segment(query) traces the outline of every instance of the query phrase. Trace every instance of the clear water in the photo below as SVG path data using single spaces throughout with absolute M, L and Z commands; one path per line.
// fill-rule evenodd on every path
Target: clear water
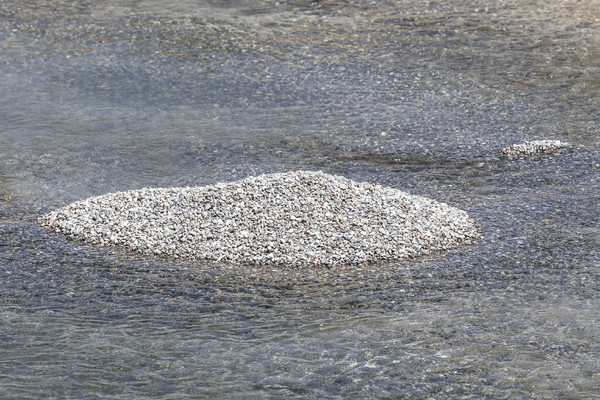
M 600 54 L 599 6 L 593 1 L 332 1 L 173 1 L 80 0 L 69 2 L 4 0 L 0 5 L 0 285 L 0 398 L 595 398 L 600 392 L 600 228 L 600 157 L 598 129 Z M 464 208 L 480 223 L 484 235 L 479 244 L 403 263 L 353 270 L 286 270 L 155 259 L 68 241 L 37 226 L 36 217 L 49 210 L 89 196 L 136 188 L 210 184 L 258 174 L 303 168 L 318 170 L 395 187 Z M 569 141 L 574 147 L 554 155 L 522 160 L 501 159 L 496 150 L 517 142 L 541 138 Z

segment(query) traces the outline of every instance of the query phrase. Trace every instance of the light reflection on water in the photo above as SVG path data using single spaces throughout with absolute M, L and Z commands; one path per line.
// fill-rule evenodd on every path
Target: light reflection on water
M 598 296 L 600 172 L 597 129 L 597 29 L 593 24 L 593 2 L 493 2 L 429 2 L 341 3 L 323 0 L 319 7 L 305 2 L 172 2 L 168 7 L 152 1 L 73 2 L 66 6 L 42 1 L 31 9 L 10 0 L 0 5 L 0 68 L 3 72 L 0 120 L 0 397 L 146 397 L 451 398 L 460 397 L 549 398 L 594 396 L 598 389 Z M 158 260 L 69 242 L 37 226 L 35 217 L 48 210 L 88 196 L 146 186 L 203 185 L 257 174 L 302 168 L 316 169 L 404 189 L 464 208 L 482 225 L 484 236 L 477 245 L 404 263 L 359 270 L 292 271 Z M 513 142 L 541 137 L 563 139 L 576 145 L 562 154 L 530 160 L 506 160 L 496 150 Z

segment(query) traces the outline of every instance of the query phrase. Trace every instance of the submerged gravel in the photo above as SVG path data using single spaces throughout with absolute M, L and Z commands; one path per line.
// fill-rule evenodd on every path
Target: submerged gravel
M 462 243 L 472 243 L 478 236 L 478 229 L 467 213 L 445 204 L 390 188 L 355 181 L 321 172 L 298 171 L 250 177 L 239 181 L 200 187 L 145 189 L 108 194 L 79 201 L 45 215 L 39 222 L 73 239 L 104 245 L 114 245 L 149 254 L 195 260 L 212 260 L 258 264 L 283 264 L 293 266 L 315 266 L 358 265 L 409 258 L 435 251 L 450 249 Z

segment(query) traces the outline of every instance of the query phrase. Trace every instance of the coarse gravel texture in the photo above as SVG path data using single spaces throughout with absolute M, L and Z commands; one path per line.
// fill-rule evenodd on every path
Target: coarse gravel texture
M 39 220 L 44 225 L 75 240 L 104 245 L 113 245 L 147 254 L 193 260 L 211 260 L 260 265 L 311 266 L 365 265 L 377 262 L 406 259 L 436 251 L 451 249 L 462 243 L 473 243 L 479 236 L 479 229 L 466 212 L 421 196 L 411 195 L 396 189 L 358 182 L 320 172 L 297 171 L 250 177 L 238 181 L 199 187 L 141 189 L 103 195 L 76 202 L 45 215 Z
M 557 140 L 535 140 L 509 146 L 500 150 L 501 155 L 516 157 L 521 157 L 545 154 L 554 152 L 561 148 L 569 147 L 572 146 L 568 143 Z

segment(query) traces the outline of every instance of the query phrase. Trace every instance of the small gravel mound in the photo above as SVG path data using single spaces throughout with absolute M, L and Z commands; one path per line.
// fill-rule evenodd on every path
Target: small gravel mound
M 516 157 L 522 157 L 545 154 L 556 151 L 560 148 L 569 147 L 570 143 L 563 142 L 556 140 L 539 140 L 537 141 L 531 141 L 520 144 L 515 144 L 511 146 L 501 149 L 500 152 L 502 155 Z
M 41 224 L 74 239 L 104 245 L 114 245 L 148 254 L 195 260 L 213 260 L 254 264 L 270 264 L 300 266 L 358 265 L 409 258 L 435 251 L 450 249 L 462 243 L 472 243 L 479 235 L 475 224 L 465 212 L 444 204 L 423 197 L 410 195 L 398 190 L 354 181 L 320 172 L 297 171 L 250 177 L 239 181 L 200 187 L 145 189 L 108 194 L 79 201 L 45 215 L 40 220 Z

